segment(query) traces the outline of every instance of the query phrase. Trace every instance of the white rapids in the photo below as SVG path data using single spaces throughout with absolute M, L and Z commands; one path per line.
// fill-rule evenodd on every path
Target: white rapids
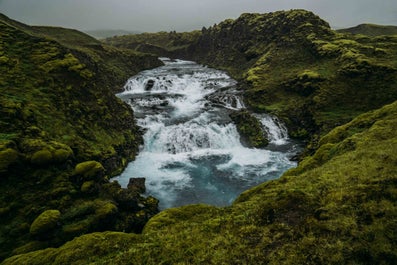
M 298 145 L 290 140 L 286 128 L 277 118 L 262 114 L 256 114 L 271 141 L 268 149 L 252 149 L 244 147 L 239 140 L 239 135 L 229 116 L 230 112 L 245 108 L 236 87 L 237 83 L 224 72 L 199 65 L 194 62 L 161 58 L 165 65 L 155 69 L 142 72 L 128 80 L 123 93 L 117 95 L 131 106 L 138 120 L 138 124 L 145 129 L 144 143 L 135 161 L 131 162 L 123 173 L 114 179 L 125 187 L 131 177 L 146 177 L 147 194 L 159 199 L 161 209 L 195 203 L 204 203 L 221 206 L 230 205 L 241 192 L 262 182 L 277 178 L 285 171 L 296 164 L 288 159 L 297 152 Z

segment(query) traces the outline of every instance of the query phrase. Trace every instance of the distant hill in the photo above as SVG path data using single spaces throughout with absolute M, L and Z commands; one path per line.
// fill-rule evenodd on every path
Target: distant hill
M 361 34 L 370 36 L 391 35 L 397 35 L 397 26 L 393 26 L 369 24 L 360 24 L 360 25 L 353 27 L 344 29 L 340 29 L 336 31 L 338 32 L 345 33 L 357 34 Z
M 138 34 L 143 33 L 140 31 L 136 31 L 118 30 L 90 30 L 86 31 L 83 31 L 89 35 L 98 39 L 102 39 L 115 36 L 121 36 L 125 35 Z

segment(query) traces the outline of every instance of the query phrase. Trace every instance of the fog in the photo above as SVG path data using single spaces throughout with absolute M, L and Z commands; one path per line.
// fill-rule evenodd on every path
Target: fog
M 162 31 L 188 31 L 212 25 L 228 18 L 237 18 L 241 13 L 250 12 L 263 13 L 280 10 L 287 10 L 299 8 L 312 11 L 330 23 L 332 27 L 337 28 L 354 26 L 361 23 L 369 23 L 393 25 L 397 25 L 397 0 L 283 0 L 199 0 L 195 1 L 183 0 L 58 0 L 0 0 L 0 12 L 16 20 L 32 25 L 48 25 L 74 28 L 82 30 L 115 29 L 134 30 L 151 32 Z

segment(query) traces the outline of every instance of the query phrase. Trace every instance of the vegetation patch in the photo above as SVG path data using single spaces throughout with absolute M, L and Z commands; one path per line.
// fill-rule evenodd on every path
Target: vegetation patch
M 332 130 L 321 139 L 318 150 L 296 168 L 289 171 L 279 179 L 264 183 L 241 194 L 232 206 L 223 208 L 201 205 L 193 205 L 165 210 L 152 218 L 144 228 L 142 235 L 103 232 L 86 235 L 75 239 L 60 247 L 38 251 L 12 257 L 6 260 L 4 264 L 22 264 L 27 261 L 31 264 L 40 264 L 44 261 L 51 264 L 60 264 L 67 262 L 86 263 L 89 256 L 89 262 L 95 264 L 123 264 L 127 263 L 142 264 L 171 264 L 186 263 L 227 264 L 231 263 L 244 264 L 361 264 L 377 263 L 392 264 L 397 257 L 395 245 L 396 239 L 395 235 L 397 212 L 396 198 L 397 144 L 397 101 L 380 109 L 363 114 L 346 124 Z M 91 252 L 95 245 L 97 252 Z M 78 253 L 88 253 L 86 257 Z
M 134 159 L 142 140 L 131 109 L 114 95 L 129 77 L 142 70 L 161 65 L 155 56 L 108 46 L 83 33 L 74 30 L 52 27 L 31 27 L 0 15 L 0 124 L 0 261 L 12 254 L 19 254 L 47 247 L 55 247 L 85 233 L 108 230 L 131 231 L 139 232 L 150 217 L 157 212 L 157 200 L 147 199 L 136 193 L 124 199 L 124 204 L 143 205 L 140 209 L 119 207 L 115 198 L 121 188 L 118 184 L 112 191 L 104 190 L 109 178 L 123 169 L 128 161 Z M 84 211 L 79 206 L 92 201 L 96 202 Z M 66 218 L 72 212 L 81 212 L 73 218 Z M 139 217 L 134 216 L 139 212 Z

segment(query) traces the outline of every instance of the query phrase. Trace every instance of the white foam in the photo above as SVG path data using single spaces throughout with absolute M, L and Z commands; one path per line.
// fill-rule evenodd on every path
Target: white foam
M 268 136 L 271 143 L 278 145 L 282 145 L 287 143 L 288 139 L 288 131 L 286 127 L 277 117 L 266 114 L 257 114 L 257 119 L 258 117 L 265 131 L 266 131 Z
M 236 127 L 227 116 L 229 111 L 222 108 L 214 107 L 211 103 L 231 109 L 240 109 L 245 107 L 235 87 L 236 82 L 221 71 L 205 68 L 192 62 L 162 58 L 165 65 L 155 69 L 143 72 L 129 79 L 122 94 L 124 98 L 130 98 L 129 103 L 139 116 L 138 125 L 146 129 L 144 136 L 144 145 L 138 156 L 117 179 L 122 186 L 126 186 L 130 177 L 146 177 L 147 193 L 160 199 L 162 208 L 175 206 L 185 190 L 196 194 L 192 197 L 206 200 L 202 196 L 218 192 L 228 196 L 225 200 L 230 203 L 230 198 L 238 195 L 226 194 L 235 188 L 229 188 L 223 185 L 237 185 L 239 190 L 246 186 L 251 186 L 264 180 L 277 177 L 280 171 L 292 165 L 284 154 L 260 149 L 250 149 L 241 145 Z M 274 119 L 270 119 L 266 116 L 259 116 L 261 121 L 267 131 L 273 143 L 281 143 L 288 138 L 284 132 L 276 132 L 281 127 Z M 207 175 L 202 184 L 197 178 L 204 177 L 200 174 Z M 152 86 L 147 88 L 149 80 Z M 214 194 L 212 198 L 218 198 Z

